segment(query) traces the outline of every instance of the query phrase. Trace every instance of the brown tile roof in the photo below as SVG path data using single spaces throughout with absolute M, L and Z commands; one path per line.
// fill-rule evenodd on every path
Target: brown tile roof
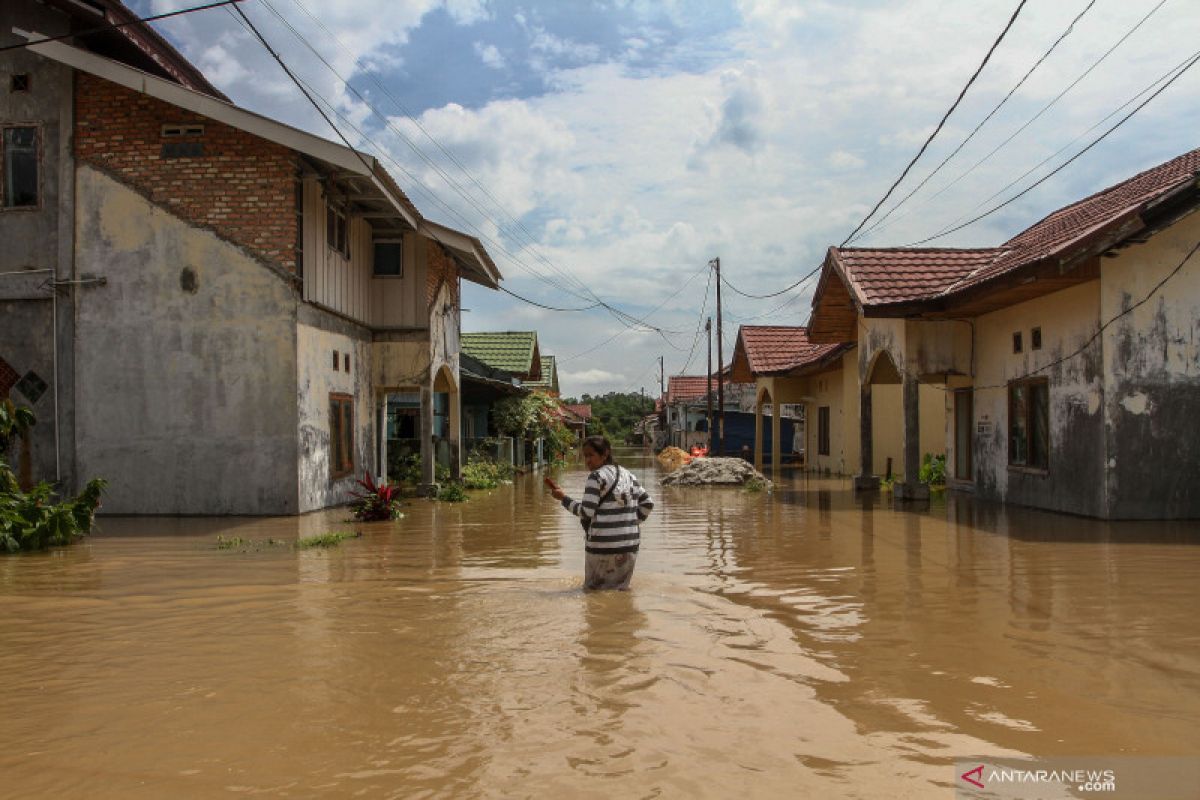
M 667 403 L 671 403 L 705 397 L 707 393 L 708 378 L 704 376 L 671 376 L 668 380 L 667 394 L 666 398 Z M 715 376 L 713 382 L 713 392 L 717 388 Z
M 831 255 L 838 260 L 859 301 L 866 306 L 919 300 L 937 296 L 975 272 L 992 264 L 1005 254 L 1003 249 L 893 248 L 868 249 L 856 248 L 832 248 Z
M 752 326 L 742 325 L 739 330 L 738 342 L 735 347 L 735 360 L 739 351 L 745 354 L 752 375 L 777 374 L 818 362 L 841 348 L 840 344 L 817 344 L 809 341 L 806 328 L 797 326 Z
M 591 420 L 593 415 L 591 404 L 565 404 L 564 408 L 586 422 Z
M 1117 228 L 1146 209 L 1148 205 L 1195 181 L 1200 169 L 1200 149 L 1194 150 L 1056 211 L 997 248 L 952 249 L 946 248 L 830 248 L 826 263 L 844 276 L 859 304 L 873 306 L 910 302 L 949 296 L 1044 259 L 1060 256 L 1104 230 Z

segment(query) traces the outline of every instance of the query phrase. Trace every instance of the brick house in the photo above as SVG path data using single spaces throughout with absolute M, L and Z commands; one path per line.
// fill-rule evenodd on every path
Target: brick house
M 813 342 L 855 342 L 863 409 L 870 409 L 873 375 L 882 374 L 903 385 L 905 459 L 911 465 L 918 461 L 917 437 L 923 437 L 923 391 L 935 387 L 947 422 L 939 432 L 945 441 L 948 485 L 993 500 L 1109 519 L 1200 518 L 1200 254 L 1200 150 L 1193 150 L 1054 212 L 999 246 L 987 248 L 829 248 L 814 300 L 807 333 Z M 863 463 L 870 462 L 871 428 L 867 414 L 861 414 Z
M 494 288 L 501 276 L 477 239 L 426 220 L 374 158 L 234 106 L 151 28 L 139 23 L 66 42 L 48 42 L 2 53 L 5 185 L 0 223 L 0 359 L 25 380 L 0 388 L 32 406 L 39 419 L 32 449 L 35 475 L 71 490 L 92 475 L 110 480 L 105 512 L 148 514 L 298 514 L 345 502 L 357 476 L 386 473 L 388 445 L 406 432 L 418 440 L 427 484 L 432 484 L 436 452 L 457 471 L 459 291 L 463 278 Z M 0 43 L 25 42 L 14 29 L 50 36 L 135 18 L 116 0 L 21 0 L 0 9 Z

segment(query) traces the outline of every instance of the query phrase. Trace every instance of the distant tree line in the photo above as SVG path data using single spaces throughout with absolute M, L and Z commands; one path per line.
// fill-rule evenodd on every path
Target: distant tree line
M 580 398 L 565 398 L 564 402 L 571 405 L 580 404 L 591 404 L 593 417 L 588 426 L 588 432 L 606 436 L 615 443 L 625 442 L 632 434 L 634 426 L 640 419 L 654 412 L 654 400 L 638 393 L 610 392 L 602 395 L 583 394 Z

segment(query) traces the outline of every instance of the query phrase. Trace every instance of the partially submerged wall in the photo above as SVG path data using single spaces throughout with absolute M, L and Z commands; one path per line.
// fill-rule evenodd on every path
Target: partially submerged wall
M 1108 515 L 1115 518 L 1200 518 L 1200 252 L 1155 291 L 1200 239 L 1200 215 L 1195 213 L 1143 244 L 1133 246 L 1102 262 L 1101 318 L 1111 320 L 1149 296 L 1148 301 L 1117 319 L 1103 334 L 1103 371 L 1108 390 L 1103 409 L 1107 447 Z
M 978 317 L 976 321 L 976 350 L 977 372 L 974 383 L 974 460 L 976 491 L 980 496 L 1022 505 L 1093 516 L 1106 516 L 1102 357 L 1098 341 L 1079 355 L 1070 356 L 1095 335 L 1098 325 L 1100 282 L 1093 281 Z M 1049 463 L 1046 469 L 1010 464 L 1009 427 L 1009 384 L 1016 380 L 1045 377 L 1049 384 Z M 1040 329 L 1041 349 L 1032 349 L 1032 329 Z M 1021 333 L 1022 352 L 1014 354 L 1014 333 Z

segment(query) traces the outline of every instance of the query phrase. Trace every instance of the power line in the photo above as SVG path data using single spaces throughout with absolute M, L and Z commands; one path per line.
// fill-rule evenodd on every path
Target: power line
M 1067 27 L 1024 75 L 975 127 L 951 153 L 944 158 L 915 188 L 910 191 L 878 220 L 857 236 L 850 239 L 866 236 L 878 228 L 914 195 L 919 191 L 952 159 L 970 142 L 981 129 L 1009 100 L 1054 51 L 1058 46 L 1074 29 L 1077 24 L 1095 4 L 1097 0 L 1090 0 L 1087 4 L 1073 19 Z
M 977 203 L 967 212 L 949 224 L 954 225 L 1022 181 L 1031 174 L 1055 159 L 1079 141 L 1147 93 L 1151 91 L 1159 84 L 1187 66 L 1189 62 L 1200 55 L 1200 51 L 1196 51 L 1145 87 L 1124 103 L 1109 113 L 1056 151 L 986 198 Z
M 587 311 L 600 306 L 600 303 L 594 303 L 591 305 L 579 308 L 564 308 L 548 306 L 524 297 L 502 286 L 497 287 L 501 291 L 509 295 L 528 304 L 548 310 L 560 312 L 580 312 Z
M 1029 119 L 998 145 L 951 181 L 932 194 L 927 201 L 932 201 L 973 172 L 1011 142 L 1051 108 L 1101 64 L 1127 40 L 1152 16 L 1168 1 L 1161 0 L 1137 22 L 1080 75 Z
M 493 203 L 495 207 L 524 233 L 530 243 L 536 244 L 536 238 L 520 219 L 507 211 L 499 200 L 473 175 L 461 161 L 423 126 L 418 118 L 408 110 L 380 80 L 368 71 L 364 71 L 365 75 L 428 140 L 441 152 Z M 346 53 L 355 58 L 355 67 L 359 66 L 362 61 L 361 57 L 355 57 L 346 45 L 317 17 L 299 0 L 291 1 Z M 587 292 L 591 293 L 591 289 L 579 278 L 560 269 L 560 273 L 574 281 Z M 530 251 L 542 262 L 555 269 L 559 269 L 535 248 L 530 246 Z
M 1015 201 L 1043 183 L 1082 156 L 1125 123 L 1166 89 L 1200 60 L 1200 50 L 1183 68 L 1146 99 L 1115 124 L 1059 166 L 1015 195 L 965 222 L 905 246 L 918 246 L 958 231 L 987 217 Z
M 694 337 L 688 357 L 682 369 L 680 374 L 685 374 L 690 366 L 699 340 L 700 332 L 703 327 L 709 294 L 712 284 L 712 273 L 710 272 L 709 279 L 706 285 L 704 297 L 698 320 L 696 333 Z
M 494 222 L 487 211 L 481 207 L 452 177 L 448 175 L 413 142 L 399 130 L 329 62 L 303 34 L 299 31 L 267 0 L 263 0 L 263 4 L 329 71 L 393 133 L 444 180 L 450 187 L 465 200 L 485 219 Z M 581 299 L 589 299 L 534 270 L 497 242 L 493 242 L 496 248 L 503 251 L 533 276 L 566 293 Z M 479 229 L 468 221 L 466 217 L 435 197 L 436 201 L 464 223 L 484 236 Z M 434 196 L 433 191 L 409 171 L 388 156 L 390 160 L 416 183 L 420 184 L 429 196 Z M 371 141 L 368 136 L 337 112 L 332 103 L 326 100 L 327 105 L 365 140 Z M 558 273 L 570 280 L 570 276 L 559 268 Z M 503 227 L 497 224 L 497 228 L 503 232 Z M 381 152 L 386 152 L 377 146 Z M 593 294 L 594 299 L 600 300 Z
M 430 198 L 464 223 L 468 227 L 474 229 L 482 239 L 486 240 L 532 275 L 558 289 L 581 299 L 588 299 L 536 271 L 500 243 L 493 240 L 458 212 L 442 200 L 427 186 L 363 132 L 336 110 L 332 103 L 321 97 L 336 115 L 365 141 L 370 142 L 381 155 L 412 179 Z M 454 189 L 486 219 L 495 222 L 462 188 L 454 179 L 447 175 L 410 140 L 391 125 L 390 121 L 344 78 L 337 71 L 296 28 L 289 23 L 270 3 L 263 0 L 265 4 L 280 21 L 362 102 L 391 130 L 430 165 Z M 620 322 L 628 327 L 639 327 L 658 334 L 673 348 L 683 350 L 669 340 L 664 329 L 647 323 L 605 301 L 574 277 L 566 273 L 543 257 L 541 258 L 561 275 L 579 282 L 596 301 L 594 305 L 605 308 Z M 306 95 L 310 92 L 320 97 L 319 93 L 309 85 Z
M 138 18 L 124 22 L 107 24 L 65 34 L 31 40 L 21 43 L 0 47 L 0 52 L 4 52 L 49 42 L 58 41 L 74 37 L 85 36 L 95 33 L 110 30 L 114 30 L 139 24 L 183 15 L 242 2 L 245 0 L 220 0 L 222 1 L 165 13 Z
M 963 98 L 1015 22 L 1027 0 L 1021 0 L 1005 27 L 989 49 L 983 60 L 964 86 L 955 100 L 916 154 L 889 189 L 845 240 L 839 246 L 844 246 L 866 223 L 892 194 L 926 150 Z

